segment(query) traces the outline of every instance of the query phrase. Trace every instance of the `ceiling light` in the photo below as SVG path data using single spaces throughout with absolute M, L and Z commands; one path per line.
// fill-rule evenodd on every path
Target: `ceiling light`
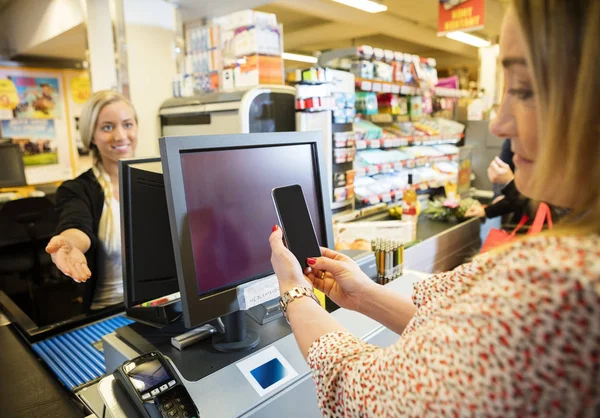
M 285 60 L 297 61 L 300 62 L 311 63 L 313 64 L 318 62 L 318 58 L 313 56 L 296 54 L 284 52 L 281 57 Z
M 484 39 L 462 32 L 451 32 L 446 34 L 446 37 L 466 44 L 471 45 L 478 48 L 491 46 L 490 42 Z
M 387 10 L 387 6 L 386 6 L 375 1 L 369 0 L 331 0 L 333 1 L 348 6 L 359 9 L 366 12 L 373 13 L 378 13 L 383 12 Z

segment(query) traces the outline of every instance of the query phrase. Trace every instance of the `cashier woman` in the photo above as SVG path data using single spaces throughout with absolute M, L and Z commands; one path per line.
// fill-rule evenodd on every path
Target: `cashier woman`
M 77 282 L 85 283 L 84 304 L 85 309 L 97 310 L 123 302 L 118 171 L 118 160 L 133 157 L 137 142 L 138 123 L 136 113 L 131 103 L 121 94 L 111 91 L 99 91 L 90 98 L 83 108 L 79 122 L 82 142 L 93 155 L 93 167 L 75 179 L 63 183 L 57 191 L 56 203 L 59 214 L 58 234 L 49 241 L 46 250 L 59 270 Z
M 306 260 L 311 269 L 305 271 L 283 244 L 281 229 L 275 227 L 270 239 L 274 271 L 278 278 L 287 316 L 300 349 L 311 368 L 320 408 L 326 417 L 482 417 L 598 417 L 600 412 L 600 166 L 600 126 L 597 115 L 600 99 L 600 0 L 513 0 L 503 23 L 500 40 L 500 61 L 503 65 L 505 91 L 500 109 L 491 129 L 496 136 L 510 138 L 516 167 L 514 182 L 521 193 L 532 199 L 572 210 L 552 231 L 528 237 L 478 257 L 450 272 L 438 274 L 415 284 L 411 302 L 387 287 L 374 284 L 350 258 L 324 248 L 321 257 Z M 371 345 L 349 332 L 311 298 L 312 286 L 324 291 L 337 305 L 367 315 L 401 336 L 387 349 Z

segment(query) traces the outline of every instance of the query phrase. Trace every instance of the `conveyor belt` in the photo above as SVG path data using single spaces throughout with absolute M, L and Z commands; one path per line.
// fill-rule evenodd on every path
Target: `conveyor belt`
M 78 386 L 104 375 L 106 371 L 103 353 L 92 345 L 101 340 L 103 336 L 113 332 L 118 328 L 134 322 L 122 316 L 118 316 L 95 323 L 86 326 L 45 340 L 34 344 L 33 348 L 37 355 L 46 363 L 62 384 L 71 390 Z

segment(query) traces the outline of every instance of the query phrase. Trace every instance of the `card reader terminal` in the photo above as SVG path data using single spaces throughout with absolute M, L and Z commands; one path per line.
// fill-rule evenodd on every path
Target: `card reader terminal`
M 164 418 L 199 418 L 199 413 L 189 394 L 173 368 L 163 355 L 159 352 L 152 352 L 123 363 L 114 373 L 115 377 L 131 399 L 143 418 L 152 418 L 151 410 L 155 409 Z

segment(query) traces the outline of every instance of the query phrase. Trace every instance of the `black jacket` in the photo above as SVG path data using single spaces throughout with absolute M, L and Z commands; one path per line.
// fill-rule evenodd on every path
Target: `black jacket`
M 493 218 L 504 215 L 513 214 L 513 218 L 517 223 L 528 211 L 529 199 L 521 195 L 518 191 L 513 180 L 502 189 L 502 193 L 505 197 L 505 198 L 492 205 L 488 206 L 485 210 L 486 218 Z
M 90 238 L 91 246 L 85 254 L 89 268 L 92 274 L 85 284 L 83 305 L 87 311 L 91 305 L 97 282 L 97 255 L 99 242 L 98 235 L 99 224 L 104 204 L 104 193 L 91 169 L 74 179 L 64 182 L 58 189 L 56 195 L 56 205 L 59 216 L 57 235 L 68 229 L 75 228 L 81 230 Z

